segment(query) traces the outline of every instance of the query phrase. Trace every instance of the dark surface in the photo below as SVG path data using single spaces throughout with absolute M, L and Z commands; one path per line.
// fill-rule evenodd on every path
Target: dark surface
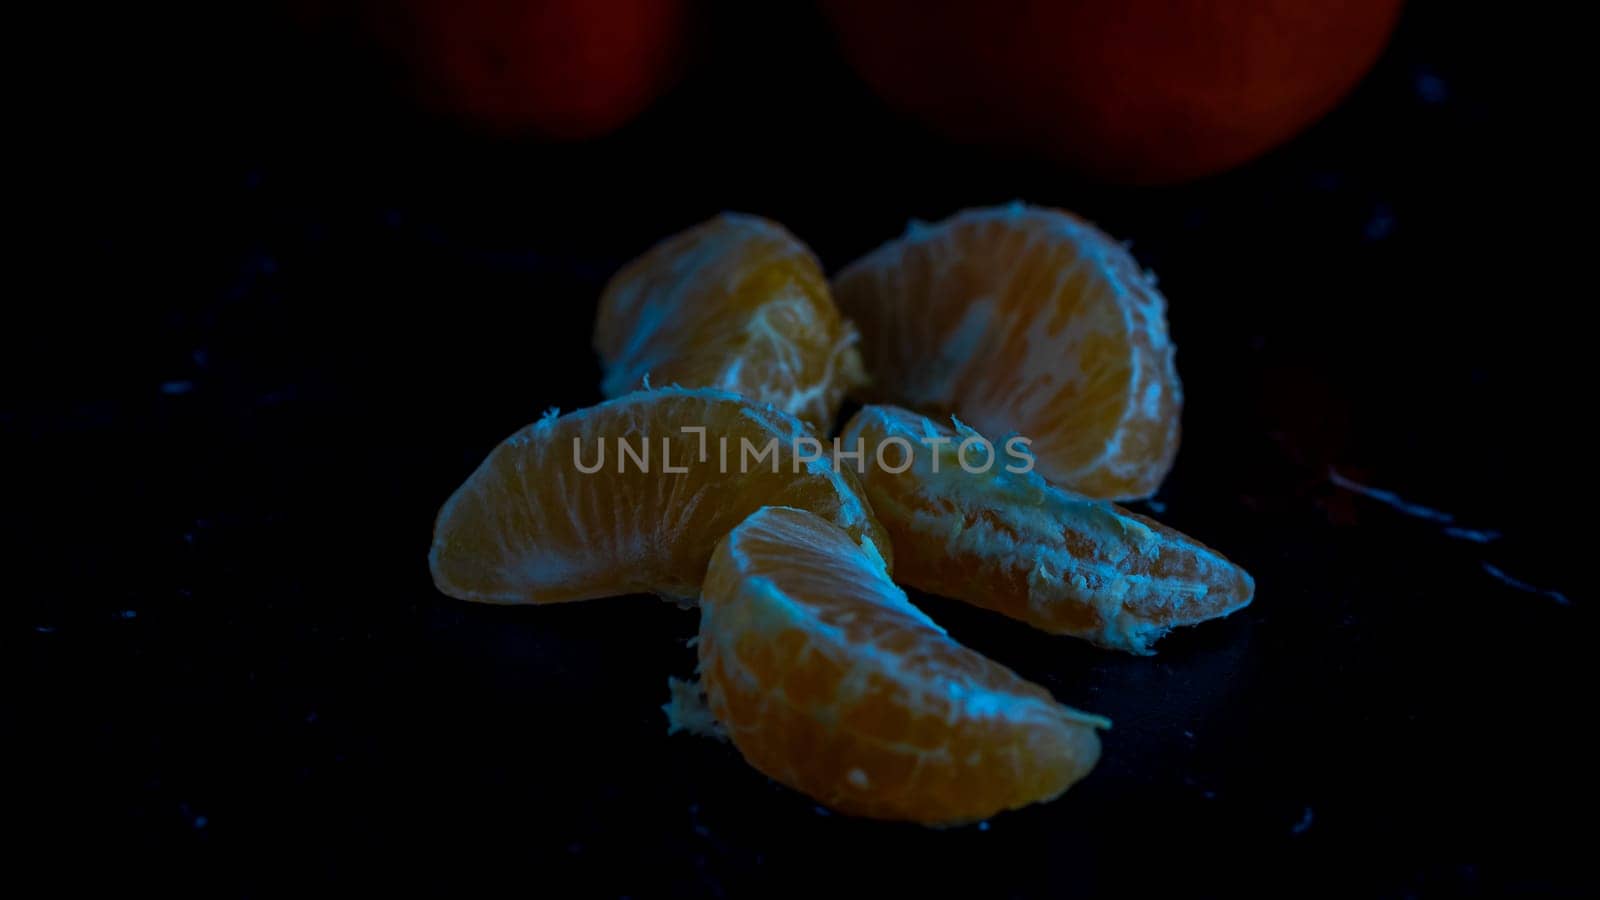
M 1345 106 L 1296 143 L 1239 172 L 1186 187 L 1139 190 L 1082 184 L 1049 169 L 940 145 L 889 118 L 843 74 L 803 12 L 788 29 L 733 20 L 706 35 L 711 60 L 638 124 L 593 145 L 555 149 L 475 138 L 375 108 L 248 19 L 134 52 L 108 27 L 79 81 L 60 157 L 65 251 L 15 321 L 0 431 L 7 449 L 6 728 L 9 810 L 29 837 L 16 876 L 230 895 L 343 888 L 540 893 L 745 895 L 869 885 L 916 895 L 961 887 L 983 897 L 1251 889 L 1382 897 L 1584 892 L 1596 886 L 1588 857 L 1591 600 L 1584 478 L 1593 467 L 1570 422 L 1593 408 L 1576 376 L 1588 338 L 1561 318 L 1574 298 L 1572 240 L 1546 212 L 1568 195 L 1551 120 L 1529 105 L 1550 24 L 1416 2 L 1381 65 Z M 1229 554 L 1257 575 L 1258 600 L 1234 618 L 1170 637 L 1153 660 L 1102 652 L 932 598 L 925 607 L 957 637 L 1114 723 L 1100 767 L 1062 801 L 942 833 L 833 817 L 749 769 L 729 745 L 665 733 L 666 677 L 691 673 L 696 615 L 644 597 L 516 610 L 455 603 L 432 590 L 424 560 L 435 508 L 496 441 L 547 409 L 595 402 L 599 373 L 587 345 L 595 297 L 608 274 L 655 239 L 726 207 L 785 221 L 834 268 L 921 217 L 1015 197 L 1076 209 L 1125 239 L 1162 280 L 1188 397 L 1183 448 L 1156 515 Z M 1500 535 L 1486 544 L 1333 483 L 1330 470 Z M 1547 592 L 1518 590 L 1485 566 Z

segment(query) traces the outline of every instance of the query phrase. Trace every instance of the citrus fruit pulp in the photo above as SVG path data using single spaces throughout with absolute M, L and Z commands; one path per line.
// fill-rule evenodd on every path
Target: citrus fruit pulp
M 831 427 L 845 392 L 863 379 L 855 329 L 840 317 L 819 265 L 811 251 L 780 225 L 754 216 L 725 213 L 658 244 L 611 279 L 601 298 L 594 341 L 605 368 L 603 391 L 611 398 L 639 388 L 647 377 L 656 384 L 714 388 L 740 394 L 757 403 L 769 403 L 825 431 Z
M 460 599 L 500 603 L 560 602 L 647 591 L 678 600 L 697 597 L 715 543 L 745 516 L 764 505 L 782 503 L 809 509 L 845 529 L 874 555 L 891 553 L 852 472 L 836 472 L 826 457 L 810 461 L 809 430 L 791 415 L 747 403 L 735 395 L 711 390 L 659 389 L 633 394 L 564 416 L 548 416 L 504 440 L 443 506 L 437 518 L 429 561 L 435 583 L 442 592 Z
M 1178 446 L 1182 393 L 1164 318 L 1165 300 L 1123 246 L 1068 212 L 1015 205 L 964 211 L 934 226 L 919 225 L 842 270 L 833 281 L 837 302 L 862 331 L 862 352 L 872 381 L 862 398 L 933 412 L 953 412 L 987 435 L 1020 432 L 1031 437 L 1040 473 L 1089 496 L 1131 500 L 1153 494 L 1170 468 Z
M 846 532 L 806 511 L 769 506 L 752 514 L 718 545 L 706 577 L 698 651 L 702 681 L 712 714 L 745 758 L 758 770 L 842 813 L 939 825 L 981 820 L 996 812 L 1055 798 L 1091 770 L 1100 753 L 1096 729 L 1110 726 L 1108 721 L 1060 705 L 1042 688 L 957 643 L 910 602 L 881 565 Z
M 896 579 L 917 589 L 995 610 L 1049 632 L 1078 636 L 1103 646 L 1144 654 L 1169 629 L 1227 615 L 1251 602 L 1255 584 L 1248 573 L 1208 547 L 1172 529 L 1111 504 L 1052 485 L 1010 452 L 1010 441 L 992 442 L 966 426 L 951 427 L 899 408 L 868 405 L 849 421 L 840 439 L 841 450 L 862 450 L 859 470 L 872 507 L 896 548 Z

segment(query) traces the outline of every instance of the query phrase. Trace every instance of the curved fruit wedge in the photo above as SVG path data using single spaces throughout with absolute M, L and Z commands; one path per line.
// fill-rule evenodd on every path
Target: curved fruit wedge
M 1109 499 L 1132 499 L 1153 495 L 1170 468 L 1178 446 L 1182 393 L 1164 320 L 1165 300 L 1125 249 L 1096 228 L 1064 211 L 1015 206 L 968 210 L 932 226 L 919 225 L 839 272 L 833 283 L 837 302 L 863 331 L 862 350 L 873 384 L 864 399 L 929 411 L 954 412 L 986 434 L 1021 432 L 1033 438 L 1040 474 L 1083 493 Z
M 1089 498 L 1050 484 L 1028 468 L 1025 445 L 989 441 L 958 422 L 955 430 L 896 407 L 868 406 L 847 424 L 840 443 L 843 450 L 862 449 L 860 472 L 875 513 L 886 528 L 897 551 L 895 577 L 904 584 L 1003 613 L 1046 631 L 1082 637 L 1100 645 L 1142 654 L 1168 629 L 1227 615 L 1250 603 L 1255 587 L 1249 574 L 1210 548 L 1170 528 L 1106 502 Z
M 807 512 L 770 506 L 751 515 L 718 546 L 706 578 L 698 654 L 710 710 L 746 759 L 760 771 L 842 813 L 939 825 L 976 821 L 1000 811 L 1055 798 L 1090 771 L 1100 754 L 1096 730 L 1110 723 L 1056 703 L 1048 692 L 954 641 L 910 603 L 888 575 L 847 533 Z
M 827 460 L 805 461 L 814 454 L 809 430 L 791 415 L 752 405 L 729 393 L 707 390 L 661 389 L 638 393 L 560 417 L 550 416 L 519 431 L 499 445 L 444 505 L 437 519 L 429 562 L 435 583 L 442 592 L 460 599 L 499 603 L 561 602 L 646 591 L 681 600 L 697 596 L 715 543 L 752 511 L 770 503 L 806 508 L 845 529 L 871 553 L 889 554 L 889 546 L 852 472 L 837 473 Z
M 594 343 L 606 370 L 602 389 L 609 398 L 638 389 L 647 377 L 656 384 L 714 388 L 738 393 L 759 404 L 769 403 L 825 431 L 831 428 L 844 394 L 863 380 L 856 330 L 841 318 L 819 265 L 811 251 L 780 225 L 757 217 L 726 213 L 660 243 L 612 277 L 601 298 Z

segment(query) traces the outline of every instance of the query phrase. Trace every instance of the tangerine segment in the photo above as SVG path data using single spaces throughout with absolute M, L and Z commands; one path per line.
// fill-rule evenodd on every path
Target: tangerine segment
M 757 403 L 770 403 L 825 431 L 831 428 L 844 394 L 863 380 L 856 330 L 840 316 L 818 262 L 809 249 L 780 225 L 754 216 L 725 213 L 660 243 L 612 277 L 601 298 L 594 343 L 605 368 L 603 390 L 609 398 L 637 389 L 648 378 L 659 384 L 714 388 L 739 393 Z
M 954 429 L 897 407 L 866 406 L 847 424 L 841 440 L 843 450 L 863 449 L 863 480 L 874 509 L 896 548 L 896 576 L 903 584 L 1000 612 L 1046 631 L 1080 637 L 1106 647 L 1144 654 L 1169 629 L 1227 615 L 1250 603 L 1255 590 L 1252 576 L 1212 549 L 1172 529 L 1112 504 L 1057 487 L 1027 468 L 1026 447 L 1007 440 L 995 445 L 957 421 Z
M 836 472 L 826 457 L 812 461 L 811 432 L 791 415 L 748 403 L 733 394 L 709 390 L 659 389 L 630 395 L 564 416 L 549 415 L 503 441 L 443 506 L 437 519 L 429 562 L 439 590 L 458 599 L 497 603 L 563 602 L 647 591 L 679 600 L 696 597 L 716 542 L 753 510 L 775 502 L 805 508 L 843 528 L 871 554 L 890 554 L 884 531 L 874 518 L 853 472 Z
M 986 434 L 1025 433 L 1033 439 L 1041 474 L 1093 497 L 1131 499 L 1153 495 L 1170 468 L 1178 446 L 1182 392 L 1165 323 L 1165 300 L 1125 249 L 1095 227 L 1064 211 L 1015 205 L 964 211 L 932 227 L 914 222 L 908 233 L 845 268 L 834 280 L 835 297 L 864 333 L 862 348 L 873 383 L 865 399 L 957 414 Z
M 909 601 L 884 568 L 835 525 L 802 510 L 768 507 L 753 513 L 718 546 L 705 581 L 698 649 L 702 679 L 711 711 L 745 758 L 762 772 L 842 813 L 939 825 L 978 821 L 998 812 L 1054 798 L 1089 772 L 1100 754 L 1096 728 L 1109 727 L 1109 721 L 1059 705 L 1047 691 L 957 643 Z

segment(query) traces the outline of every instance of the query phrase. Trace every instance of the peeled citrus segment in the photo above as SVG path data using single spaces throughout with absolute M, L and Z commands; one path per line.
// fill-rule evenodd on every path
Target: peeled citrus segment
M 660 243 L 613 277 L 602 294 L 594 341 L 605 368 L 603 390 L 609 398 L 638 389 L 648 379 L 656 384 L 714 388 L 740 394 L 757 403 L 769 403 L 825 431 L 831 428 L 844 394 L 863 379 L 855 329 L 840 317 L 819 264 L 809 249 L 781 226 L 758 217 L 725 213 Z
M 884 569 L 848 533 L 808 512 L 770 506 L 751 515 L 718 546 L 705 582 L 699 645 L 700 668 L 711 711 L 741 753 L 756 769 L 842 813 L 931 824 L 958 824 L 1058 796 L 1092 769 L 1100 751 L 1096 730 L 1110 722 L 1057 704 L 1047 691 L 959 644 L 909 602 Z
M 992 443 L 966 426 L 949 427 L 897 407 L 867 406 L 848 423 L 840 440 L 841 451 L 863 450 L 859 468 L 842 459 L 844 471 L 859 470 L 875 513 L 896 547 L 896 579 L 917 589 L 995 610 L 1049 632 L 1077 636 L 1103 646 L 1143 654 L 1169 629 L 1227 615 L 1250 603 L 1255 590 L 1252 576 L 1217 552 L 1175 530 L 1111 504 L 1055 486 L 1028 468 L 1026 446 L 1007 439 Z
M 931 411 L 954 412 L 986 434 L 1025 433 L 1033 439 L 1041 474 L 1088 495 L 1110 499 L 1133 499 L 1153 495 L 1171 466 L 1178 444 L 1182 393 L 1167 332 L 1163 297 L 1125 249 L 1099 230 L 1067 212 L 1016 205 L 967 211 L 932 226 L 915 224 L 904 237 L 888 243 L 842 270 L 833 281 L 837 302 L 862 330 L 862 351 L 872 382 L 862 399 Z
M 836 472 L 827 457 L 814 461 L 809 428 L 785 413 L 747 403 L 735 395 L 711 390 L 662 389 L 636 393 L 564 416 L 549 416 L 519 431 L 499 445 L 442 507 L 436 522 L 429 564 L 437 587 L 458 599 L 498 603 L 561 602 L 648 591 L 679 600 L 697 597 L 715 543 L 749 513 L 767 504 L 786 504 L 810 510 L 843 528 L 870 553 L 889 555 L 890 548 L 852 472 Z

